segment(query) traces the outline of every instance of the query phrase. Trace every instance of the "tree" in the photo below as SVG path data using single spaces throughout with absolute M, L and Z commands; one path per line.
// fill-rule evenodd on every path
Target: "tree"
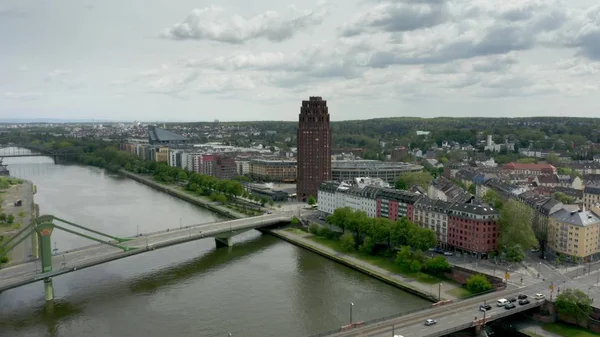
M 491 205 L 495 208 L 500 210 L 503 206 L 503 202 L 501 198 L 496 191 L 489 189 L 484 195 L 482 198 L 483 201 Z
M 427 170 L 422 172 L 410 172 L 402 174 L 396 183 L 395 187 L 398 189 L 407 189 L 413 186 L 417 185 L 427 189 L 429 185 L 433 179 L 433 177 Z
M 430 259 L 425 263 L 425 267 L 428 273 L 434 274 L 437 275 L 442 275 L 447 272 L 451 271 L 451 267 L 452 268 L 450 264 L 444 256 L 437 256 L 435 257 Z
M 579 322 L 587 322 L 589 316 L 592 312 L 592 306 L 591 308 L 592 300 L 584 292 L 578 289 L 565 289 L 556 297 L 555 304 L 557 312 L 560 316 L 572 318 Z
M 317 201 L 314 196 L 312 196 L 312 195 L 308 197 L 307 201 L 310 206 L 311 204 L 311 206 L 316 204 L 317 202 Z
M 364 239 L 362 244 L 360 245 L 359 250 L 364 253 L 372 254 L 375 247 L 375 242 L 371 237 L 367 236 Z
M 569 196 L 562 192 L 556 192 L 552 194 L 554 195 L 553 196 L 556 200 L 561 202 L 565 204 L 569 204 L 573 203 L 573 198 Z
M 559 163 L 560 161 L 560 159 L 557 153 L 552 152 L 550 153 L 549 153 L 547 158 L 546 161 L 550 164 L 555 165 Z
M 352 251 L 355 249 L 356 243 L 353 234 L 349 232 L 344 234 L 340 237 L 340 242 L 342 249 L 343 249 L 348 252 Z
M 422 254 L 413 253 L 409 246 L 403 246 L 397 254 L 396 263 L 404 270 L 408 272 L 419 272 L 422 267 Z
M 10 214 L 7 217 L 6 221 L 8 224 L 12 224 L 14 221 L 14 217 L 15 219 L 14 215 Z
M 311 223 L 308 228 L 309 232 L 315 235 L 318 235 L 320 227 L 315 223 Z
M 475 195 L 476 193 L 476 185 L 474 184 L 470 184 L 468 188 L 467 189 L 467 190 L 470 194 Z
M 297 225 L 301 222 L 300 221 L 295 215 L 293 218 L 292 216 L 291 223 L 293 225 Z
M 503 249 L 513 246 L 519 246 L 524 249 L 528 249 L 537 245 L 537 241 L 532 229 L 533 213 L 532 209 L 520 202 L 512 199 L 507 203 L 505 204 L 500 213 L 499 225 L 500 245 Z
M 506 257 L 507 261 L 512 262 L 520 262 L 524 260 L 525 258 L 525 254 L 521 246 L 519 245 L 510 245 L 505 248 Z
M 470 277 L 467 280 L 466 284 L 466 288 L 473 293 L 479 293 L 487 291 L 492 289 L 492 285 L 485 275 L 481 274 L 475 274 Z
M 534 158 L 521 158 L 517 160 L 517 163 L 529 164 L 533 164 L 536 163 L 536 159 Z

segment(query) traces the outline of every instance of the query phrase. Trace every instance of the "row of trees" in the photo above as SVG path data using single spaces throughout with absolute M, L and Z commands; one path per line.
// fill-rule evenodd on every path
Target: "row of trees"
M 410 246 L 412 249 L 424 251 L 437 245 L 437 239 L 435 233 L 431 230 L 422 228 L 404 217 L 395 222 L 385 218 L 371 218 L 363 211 L 354 210 L 349 207 L 343 207 L 335 210 L 332 214 L 327 217 L 326 222 L 341 229 L 345 233 L 346 231 L 351 232 L 357 243 L 361 244 L 365 241 L 372 242 L 373 246 L 379 244 L 383 244 L 390 248 L 402 246 Z

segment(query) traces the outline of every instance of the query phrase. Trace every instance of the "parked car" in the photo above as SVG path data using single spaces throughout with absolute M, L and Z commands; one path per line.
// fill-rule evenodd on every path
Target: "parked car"
M 518 301 L 519 305 L 525 305 L 530 303 L 531 302 L 527 299 L 522 299 Z
M 540 300 L 545 299 L 545 295 L 541 294 L 542 293 L 537 293 L 536 295 L 535 293 L 535 298 L 536 300 Z
M 510 303 L 507 299 L 499 299 L 497 302 L 497 306 L 500 307 L 504 306 Z
M 450 252 L 447 251 L 443 253 L 443 255 L 448 256 L 453 256 L 453 254 L 454 253 Z
M 514 303 L 509 303 L 504 306 L 506 310 L 512 309 L 516 307 Z
M 520 300 L 528 298 L 528 296 L 524 294 L 520 294 L 519 296 L 518 294 L 518 299 Z
M 512 303 L 512 302 L 516 302 L 518 300 L 516 298 L 512 297 L 511 297 L 507 299 L 508 301 Z
M 425 319 L 425 324 L 426 326 L 430 326 L 436 324 L 437 322 L 436 320 L 432 319 L 427 319 L 426 321 Z
M 480 304 L 479 310 L 482 311 L 488 311 L 492 309 L 492 307 L 488 304 L 482 304 L 481 306 Z

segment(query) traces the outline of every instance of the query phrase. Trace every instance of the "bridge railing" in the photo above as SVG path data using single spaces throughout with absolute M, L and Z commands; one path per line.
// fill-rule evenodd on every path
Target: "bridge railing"
M 454 332 L 464 330 L 469 328 L 473 326 L 473 322 L 469 322 L 461 325 L 446 329 L 442 331 L 437 332 L 425 335 L 427 337 L 439 337 L 443 336 L 448 335 Z

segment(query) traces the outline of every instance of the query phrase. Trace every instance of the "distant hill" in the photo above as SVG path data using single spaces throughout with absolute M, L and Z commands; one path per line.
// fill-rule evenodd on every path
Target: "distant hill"
M 8 119 L 0 119 L 0 124 L 38 124 L 42 123 L 49 124 L 55 124 L 78 123 L 104 123 L 109 122 L 108 120 L 86 119 L 64 119 L 46 118 L 20 119 L 16 118 L 12 119 L 10 118 Z

